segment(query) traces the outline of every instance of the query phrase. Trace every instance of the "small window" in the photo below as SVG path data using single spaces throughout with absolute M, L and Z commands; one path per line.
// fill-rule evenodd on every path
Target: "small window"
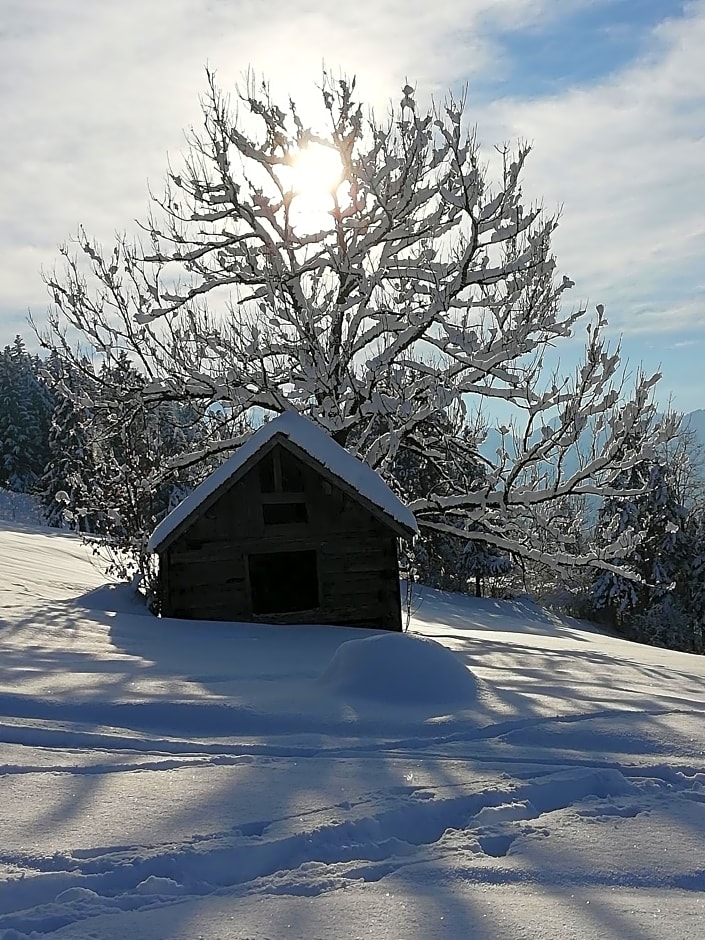
M 308 518 L 306 503 L 300 502 L 293 502 L 291 503 L 265 503 L 262 505 L 264 525 L 270 525 L 307 524 Z
M 300 493 L 304 491 L 304 481 L 299 462 L 287 451 L 281 450 L 279 454 L 281 465 L 281 490 L 285 493 Z
M 271 451 L 261 461 L 259 465 L 259 473 L 260 489 L 262 493 L 271 493 L 275 492 L 275 481 L 274 456 Z

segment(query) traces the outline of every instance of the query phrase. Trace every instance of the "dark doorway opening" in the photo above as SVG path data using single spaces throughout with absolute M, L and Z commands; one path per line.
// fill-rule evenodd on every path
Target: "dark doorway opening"
M 253 614 L 283 613 L 315 609 L 319 607 L 319 593 L 316 550 L 303 551 L 250 554 L 248 558 Z

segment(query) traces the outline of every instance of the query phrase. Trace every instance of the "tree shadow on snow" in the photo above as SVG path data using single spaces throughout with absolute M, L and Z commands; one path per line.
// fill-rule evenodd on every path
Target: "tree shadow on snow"
M 465 870 L 445 868 L 458 853 L 437 848 L 449 827 L 476 841 L 477 824 L 454 798 L 497 801 L 498 786 L 512 801 L 512 786 L 548 777 L 565 762 L 565 741 L 554 750 L 539 723 L 564 729 L 536 705 L 526 690 L 566 697 L 566 678 L 583 672 L 586 685 L 603 681 L 615 658 L 590 650 L 542 651 L 469 636 L 454 654 L 484 678 L 475 684 L 474 718 L 454 706 L 410 708 L 345 692 L 344 682 L 325 689 L 317 680 L 345 642 L 381 636 L 378 632 L 316 626 L 288 627 L 162 619 L 151 616 L 125 586 L 105 585 L 72 600 L 36 609 L 49 630 L 67 630 L 70 640 L 64 649 L 37 651 L 36 668 L 58 675 L 77 666 L 101 675 L 99 685 L 79 702 L 64 698 L 4 701 L 6 715 L 44 720 L 37 733 L 62 732 L 76 756 L 64 773 L 52 768 L 50 787 L 34 809 L 27 845 L 56 831 L 63 853 L 38 853 L 38 873 L 66 870 L 97 897 L 125 896 L 148 924 L 149 910 L 169 909 L 168 920 L 154 922 L 151 938 L 201 933 L 196 906 L 180 901 L 219 892 L 219 902 L 237 919 L 246 915 L 250 929 L 260 909 L 259 936 L 315 936 L 338 931 L 349 894 L 348 926 L 420 940 L 440 928 L 452 936 L 496 937 L 503 928 L 498 907 L 487 902 L 489 885 L 542 892 L 570 912 L 582 930 L 635 939 L 639 934 L 608 899 L 616 876 L 596 871 L 590 884 L 550 881 L 544 872 L 558 868 L 581 870 L 577 843 L 554 844 L 549 837 L 523 829 L 515 843 L 501 832 L 463 854 Z M 606 746 L 637 749 L 660 719 L 657 715 L 633 712 L 640 725 L 631 741 L 603 735 Z M 84 823 L 98 804 L 111 822 L 106 835 L 94 834 Z M 659 670 L 632 663 L 632 680 L 654 690 Z M 141 894 L 138 888 L 152 878 L 174 885 L 175 897 Z M 520 867 L 483 864 L 502 848 L 523 861 Z M 80 647 L 96 630 L 107 642 L 100 656 Z M 659 875 L 627 875 L 643 890 L 660 887 Z M 686 813 L 672 813 L 673 832 L 688 824 Z M 66 722 L 85 723 L 86 736 L 65 728 Z M 692 832 L 699 830 L 703 815 L 692 814 Z M 586 893 L 589 888 L 605 889 L 602 900 Z M 291 698 L 296 689 L 308 689 L 311 697 Z M 68 912 L 79 919 L 85 916 L 78 905 Z M 592 750 L 585 759 L 608 759 Z M 126 799 L 135 810 L 121 815 Z M 497 741 L 502 753 L 487 751 Z

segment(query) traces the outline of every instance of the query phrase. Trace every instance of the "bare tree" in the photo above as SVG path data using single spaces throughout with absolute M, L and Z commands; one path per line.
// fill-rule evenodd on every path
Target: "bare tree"
M 201 132 L 191 132 L 183 166 L 169 170 L 165 195 L 155 200 L 142 245 L 121 239 L 107 256 L 81 231 L 79 259 L 64 248 L 65 268 L 46 278 L 54 303 L 45 342 L 72 356 L 70 337 L 77 331 L 107 361 L 124 349 L 145 374 L 147 400 L 218 404 L 236 421 L 258 413 L 292 410 L 307 414 L 342 444 L 387 476 L 400 449 L 410 448 L 439 463 L 439 487 L 411 504 L 422 526 L 484 540 L 508 552 L 548 564 L 609 564 L 612 555 L 624 556 L 624 544 L 578 555 L 557 531 L 552 548 L 545 547 L 553 509 L 572 495 L 610 495 L 617 476 L 642 458 L 642 450 L 670 429 L 655 424 L 651 393 L 658 376 L 637 375 L 628 395 L 619 353 L 605 346 L 603 307 L 590 319 L 585 305 L 564 311 L 564 295 L 574 282 L 557 274 L 550 243 L 558 219 L 523 201 L 521 175 L 530 148 L 500 148 L 496 183 L 483 163 L 475 133 L 464 122 L 465 101 L 449 97 L 444 104 L 421 110 L 408 84 L 399 105 L 381 122 L 359 104 L 354 81 L 323 76 L 320 127 L 305 122 L 293 100 L 278 106 L 266 86 L 249 77 L 233 105 L 209 72 Z M 444 472 L 443 416 L 489 422 L 499 401 L 506 419 L 499 430 L 501 445 L 489 455 L 467 435 L 454 442 L 454 459 L 485 464 L 481 487 L 458 485 L 458 473 Z M 587 320 L 584 358 L 572 375 L 546 374 L 545 353 L 572 337 L 575 326 Z M 302 181 L 301 166 L 315 157 L 323 184 L 314 206 Z M 235 447 L 241 438 L 214 441 L 212 451 Z

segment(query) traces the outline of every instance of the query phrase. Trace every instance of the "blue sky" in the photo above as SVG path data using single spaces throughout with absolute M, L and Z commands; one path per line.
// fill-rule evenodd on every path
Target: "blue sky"
M 489 159 L 494 143 L 521 138 L 533 144 L 524 184 L 527 198 L 563 212 L 554 243 L 561 271 L 575 279 L 574 302 L 605 303 L 613 342 L 621 338 L 626 359 L 651 371 L 661 365 L 664 377 L 658 397 L 686 411 L 705 406 L 705 116 L 705 0 L 433 0 L 359 0 L 345 7 L 315 0 L 269 0 L 264 18 L 262 0 L 123 0 L 119 5 L 105 0 L 4 0 L 0 17 L 0 286 L 0 346 L 20 331 L 29 337 L 28 310 L 41 322 L 47 302 L 39 271 L 53 266 L 58 248 L 80 225 L 108 244 L 116 232 L 131 231 L 148 206 L 147 182 L 158 190 L 168 155 L 183 149 L 183 129 L 199 120 L 198 97 L 204 88 L 204 64 L 210 63 L 224 86 L 237 82 L 249 65 L 270 77 L 274 89 L 306 97 L 320 73 L 321 62 L 358 75 L 358 87 L 369 102 L 382 110 L 407 78 L 417 85 L 419 98 L 468 85 L 468 109 Z
M 487 75 L 487 93 L 521 88 L 522 95 L 533 97 L 558 93 L 567 86 L 591 84 L 612 75 L 629 66 L 630 62 L 647 52 L 653 43 L 654 30 L 665 18 L 683 16 L 683 3 L 666 0 L 599 0 L 569 6 L 564 12 L 558 2 L 553 13 L 528 26 L 505 30 L 497 39 L 504 53 L 508 74 L 499 81 L 491 75 Z

